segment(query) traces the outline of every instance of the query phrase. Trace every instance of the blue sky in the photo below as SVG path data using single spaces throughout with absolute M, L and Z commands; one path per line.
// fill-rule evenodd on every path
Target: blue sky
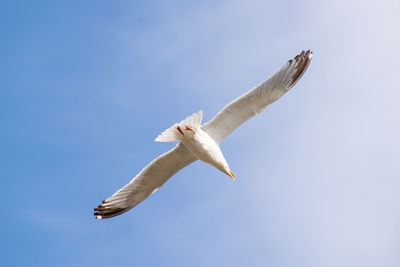
M 156 1 L 150 2 L 124 1 L 2 1 L 0 5 L 0 41 L 1 180 L 2 219 L 0 223 L 2 266 L 344 266 L 400 266 L 400 178 L 400 124 L 399 85 L 400 36 L 398 32 L 400 5 L 397 0 L 369 1 L 307 1 Z M 152 159 L 174 146 L 152 142 L 159 133 L 199 109 L 204 110 L 204 120 L 209 120 L 226 104 L 277 71 L 285 62 L 303 49 L 313 49 L 314 58 L 306 74 L 290 92 L 264 112 L 246 123 L 221 144 L 222 149 L 238 180 L 232 182 L 226 175 L 203 163 L 197 162 L 182 170 L 154 195 L 128 213 L 113 219 L 100 221 L 92 218 L 92 209 L 126 183 Z

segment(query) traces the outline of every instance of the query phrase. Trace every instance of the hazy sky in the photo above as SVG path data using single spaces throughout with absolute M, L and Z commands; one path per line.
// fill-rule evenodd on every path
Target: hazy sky
M 0 29 L 1 195 L 2 207 L 0 248 L 1 266 L 213 266 L 400 267 L 400 91 L 399 84 L 400 40 L 400 2 L 396 0 L 366 1 L 285 1 L 166 1 L 43 1 L 2 1 L 0 5 Z M 209 120 L 227 103 L 266 79 L 304 48 L 314 50 L 313 61 L 300 82 L 288 93 L 264 112 L 247 122 L 224 141 L 221 147 L 237 179 L 233 182 L 224 174 L 201 162 L 196 162 L 177 174 L 154 195 L 126 214 L 109 220 L 94 220 L 92 209 L 126 183 L 154 158 L 175 146 L 170 143 L 154 143 L 154 138 L 165 129 L 202 108 L 205 121 Z

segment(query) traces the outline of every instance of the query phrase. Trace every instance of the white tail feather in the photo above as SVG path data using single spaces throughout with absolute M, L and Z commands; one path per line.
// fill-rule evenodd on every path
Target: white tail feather
M 188 126 L 196 130 L 201 126 L 202 116 L 202 112 L 201 110 L 196 113 L 194 113 L 190 116 L 183 120 L 179 123 L 174 124 L 173 126 L 167 129 L 159 135 L 157 137 L 155 140 L 157 142 L 170 142 L 179 141 L 181 137 L 182 134 L 179 132 L 178 127 L 183 130 Z
M 179 125 L 184 126 L 186 126 L 187 125 L 196 129 L 200 127 L 201 126 L 202 114 L 203 114 L 202 110 L 201 110 L 196 113 L 194 113 L 190 116 L 180 122 Z
M 176 128 L 178 125 L 179 124 L 174 124 L 174 125 L 163 132 L 159 135 L 157 137 L 155 140 L 157 142 L 173 142 L 179 139 L 177 138 L 176 133 Z

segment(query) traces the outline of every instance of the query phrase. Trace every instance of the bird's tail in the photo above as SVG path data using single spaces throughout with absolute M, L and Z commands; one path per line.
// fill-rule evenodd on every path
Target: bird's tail
M 159 135 L 157 137 L 155 140 L 157 142 L 172 142 L 181 140 L 184 135 L 185 137 L 185 132 L 189 131 L 193 132 L 200 128 L 202 119 L 202 112 L 201 110 L 196 113 L 194 113 L 190 116 L 183 120 L 179 123 L 174 124 L 173 126 L 167 129 Z

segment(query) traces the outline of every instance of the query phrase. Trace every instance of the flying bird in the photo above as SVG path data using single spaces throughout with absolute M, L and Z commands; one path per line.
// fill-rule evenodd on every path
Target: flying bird
M 271 77 L 224 107 L 213 119 L 202 125 L 202 111 L 195 113 L 161 133 L 154 141 L 161 142 L 179 142 L 174 148 L 156 158 L 140 172 L 126 185 L 120 189 L 94 209 L 95 218 L 100 219 L 110 218 L 121 214 L 131 209 L 143 201 L 150 195 L 158 190 L 171 176 L 198 159 L 211 165 L 234 179 L 235 175 L 231 170 L 221 150 L 219 145 L 230 133 L 247 120 L 264 110 L 267 106 L 276 101 L 297 83 L 310 64 L 312 56 L 312 52 L 308 50 L 302 52 L 293 59 L 288 61 L 280 70 Z

